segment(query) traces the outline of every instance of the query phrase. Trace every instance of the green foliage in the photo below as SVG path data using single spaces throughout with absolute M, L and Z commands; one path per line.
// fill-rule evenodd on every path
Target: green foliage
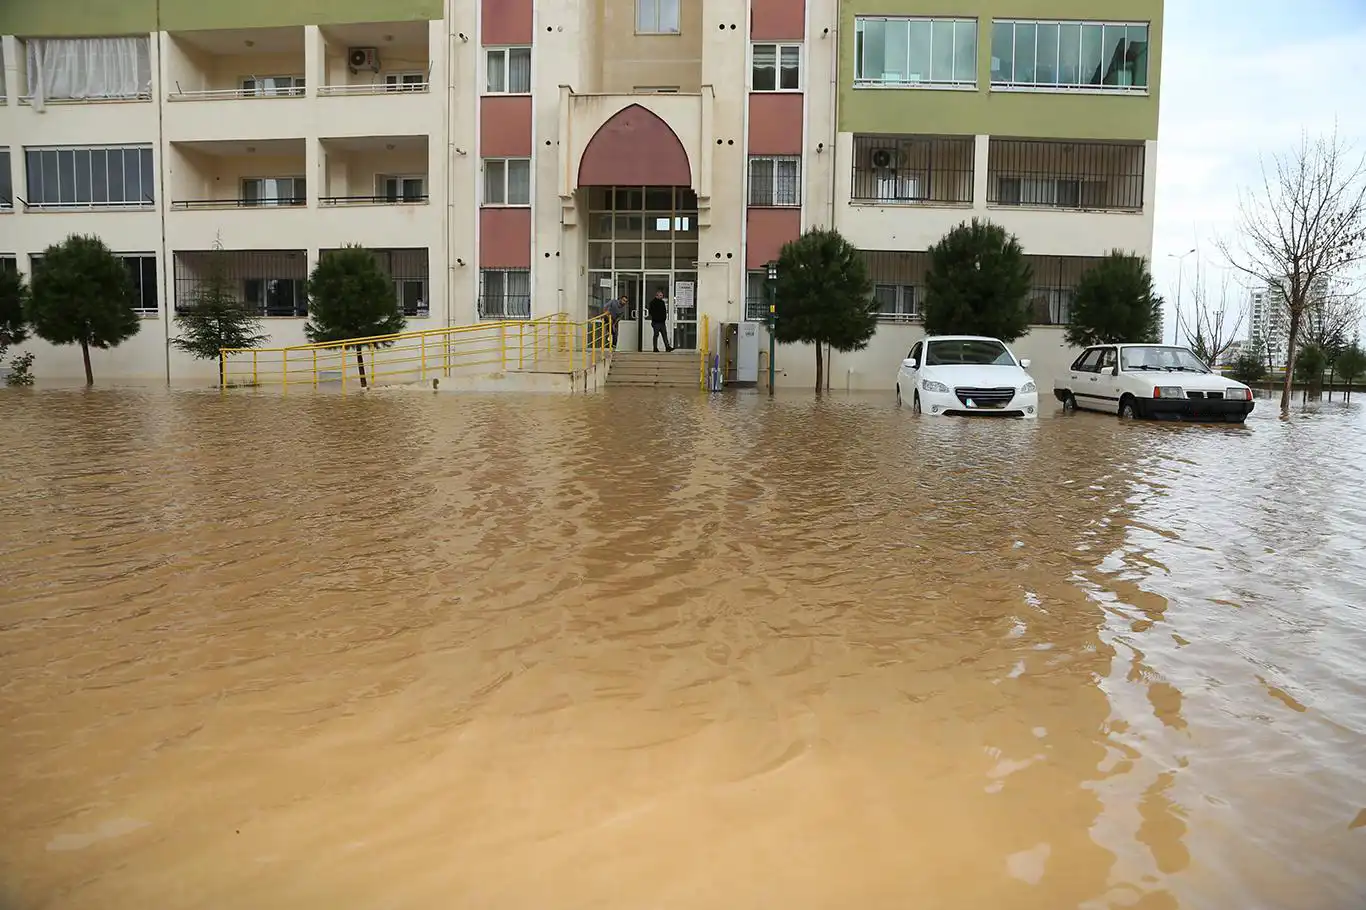
M 82 350 L 88 384 L 93 383 L 88 348 L 107 349 L 116 346 L 139 331 L 142 322 L 134 309 L 135 289 L 126 265 L 109 250 L 98 237 L 72 234 L 62 243 L 47 248 L 35 270 L 27 313 L 35 334 L 53 344 L 79 344 Z
M 219 359 L 222 348 L 243 349 L 259 347 L 268 337 L 260 333 L 261 323 L 257 314 L 240 299 L 229 276 L 221 243 L 216 242 L 210 258 L 209 268 L 198 291 L 192 300 L 176 314 L 175 321 L 183 334 L 170 340 L 173 346 L 199 359 Z M 220 362 L 220 384 L 224 380 Z
M 1245 384 L 1252 384 L 1262 381 L 1266 374 L 1266 367 L 1262 358 L 1258 353 L 1249 351 L 1242 354 L 1236 359 L 1229 372 L 1230 376 L 1236 380 Z
M 981 335 L 1009 342 L 1027 333 L 1030 320 L 1027 298 L 1032 279 L 1032 271 L 1016 238 L 998 225 L 973 219 L 954 228 L 930 248 L 924 310 L 925 330 L 928 335 Z
M 778 273 L 775 286 L 777 313 L 775 336 L 782 343 L 811 343 L 815 345 L 817 362 L 816 381 L 818 391 L 822 388 L 823 371 L 822 344 L 843 352 L 864 349 L 875 332 L 877 323 L 870 279 L 859 251 L 835 230 L 813 229 L 783 246 L 777 265 Z
M 307 283 L 309 302 L 309 321 L 304 329 L 310 342 L 333 342 L 356 338 L 395 334 L 403 331 L 406 322 L 398 305 L 392 280 L 381 270 L 377 257 L 370 251 L 358 246 L 349 245 L 340 250 L 331 252 L 320 258 Z
M 23 277 L 15 270 L 0 269 L 0 346 L 18 345 L 28 338 L 28 322 L 25 310 L 28 304 L 29 290 Z
M 14 387 L 25 387 L 34 385 L 34 378 L 31 371 L 32 364 L 35 358 L 33 353 L 25 353 L 15 357 L 10 363 L 10 371 L 6 378 L 7 385 Z
M 1335 366 L 1336 370 L 1349 385 L 1366 374 L 1366 352 L 1362 348 L 1359 343 L 1354 341 L 1338 356 Z
M 1154 293 L 1152 278 L 1145 260 L 1141 257 L 1115 250 L 1083 275 L 1078 286 L 1065 338 L 1070 346 L 1083 347 L 1096 344 L 1131 343 L 1159 343 L 1162 321 L 1162 298 Z
M 1295 355 L 1294 374 L 1296 380 L 1316 387 L 1321 383 L 1323 374 L 1328 365 L 1327 357 L 1323 349 L 1313 343 L 1305 346 Z

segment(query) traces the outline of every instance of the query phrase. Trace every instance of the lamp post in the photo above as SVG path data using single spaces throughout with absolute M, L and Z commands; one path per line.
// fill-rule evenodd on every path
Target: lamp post
M 1178 263 L 1178 277 L 1174 337 L 1174 344 L 1180 344 L 1182 291 L 1184 271 L 1184 259 L 1188 256 L 1197 252 L 1197 248 L 1193 248 L 1181 254 L 1168 254 L 1169 258 L 1175 258 Z
M 771 397 L 774 393 L 776 344 L 775 332 L 777 319 L 776 310 L 776 282 L 778 274 L 777 261 L 770 261 L 767 265 L 767 275 L 766 288 L 768 300 L 768 330 L 770 351 L 769 364 L 769 380 L 768 389 Z

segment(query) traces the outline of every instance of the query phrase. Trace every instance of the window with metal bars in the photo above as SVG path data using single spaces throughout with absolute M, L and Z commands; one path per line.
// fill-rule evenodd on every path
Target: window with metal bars
M 1035 206 L 1057 208 L 1128 211 L 1142 211 L 1144 203 L 1145 179 L 1145 148 L 1142 142 L 1080 142 L 991 138 L 990 142 L 987 195 L 987 203 L 1004 206 Z
M 526 269 L 481 269 L 478 318 L 492 320 L 517 319 L 529 319 L 531 315 L 530 271 Z
M 951 205 L 969 205 L 973 202 L 975 137 L 946 137 L 879 135 L 856 135 L 854 139 L 851 199 L 858 202 L 901 203 L 921 203 Z
M 307 315 L 306 279 L 308 272 L 307 254 L 301 250 L 244 251 L 240 250 L 181 250 L 173 254 L 175 309 L 180 311 L 193 304 L 217 282 L 221 282 L 242 301 L 261 316 L 302 318 Z
M 801 160 L 799 156 L 751 156 L 749 163 L 749 189 L 748 204 L 752 206 L 771 207 L 799 206 L 801 202 Z
M 368 250 L 374 257 L 380 269 L 393 283 L 396 301 L 403 314 L 408 317 L 424 318 L 429 315 L 430 302 L 429 289 L 429 252 L 427 248 L 373 248 Z M 325 258 L 340 251 L 335 249 L 320 250 L 320 258 Z

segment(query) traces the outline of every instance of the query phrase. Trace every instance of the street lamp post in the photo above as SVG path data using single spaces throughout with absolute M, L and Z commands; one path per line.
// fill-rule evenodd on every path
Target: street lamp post
M 776 345 L 776 282 L 778 274 L 776 261 L 770 261 L 767 265 L 767 275 L 766 288 L 768 300 L 768 310 L 769 362 L 769 377 L 768 390 L 771 397 L 774 393 Z
M 1169 258 L 1175 258 L 1178 262 L 1178 276 L 1176 310 L 1176 321 L 1174 331 L 1174 343 L 1180 344 L 1182 291 L 1184 271 L 1184 259 L 1188 256 L 1197 252 L 1197 248 L 1193 248 L 1181 254 L 1168 254 Z

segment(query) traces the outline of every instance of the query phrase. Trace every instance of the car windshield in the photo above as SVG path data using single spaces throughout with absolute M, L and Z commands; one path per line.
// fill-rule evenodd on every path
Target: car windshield
M 993 340 L 944 340 L 928 342 L 925 359 L 925 366 L 954 365 L 992 365 L 1015 366 L 1015 360 L 1003 344 Z
M 1130 346 L 1121 349 L 1121 366 L 1126 371 L 1158 371 L 1208 373 L 1211 371 L 1190 351 L 1184 347 L 1162 346 Z

